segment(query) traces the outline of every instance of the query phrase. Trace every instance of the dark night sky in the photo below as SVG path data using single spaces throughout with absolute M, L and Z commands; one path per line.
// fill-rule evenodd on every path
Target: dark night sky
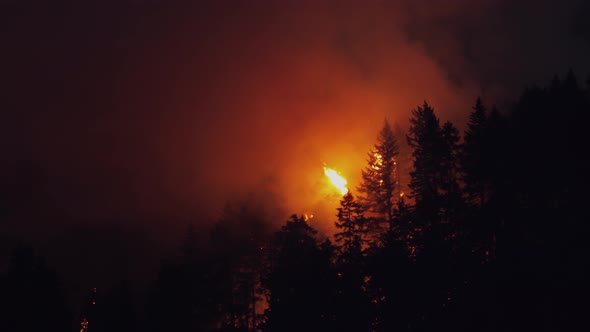
M 452 120 L 461 125 L 478 93 L 502 106 L 528 83 L 544 81 L 571 68 L 585 79 L 590 67 L 589 4 L 585 1 L 470 1 L 174 1 L 52 1 L 0 0 L 0 112 L 2 203 L 0 231 L 3 238 L 42 238 L 65 231 L 68 225 L 123 225 L 144 230 L 155 230 L 165 238 L 167 230 L 184 227 L 188 221 L 215 216 L 227 199 L 253 191 L 290 213 L 316 207 L 327 195 L 321 166 L 324 162 L 338 169 L 355 185 L 366 155 L 385 117 L 405 127 L 410 109 L 428 99 L 443 120 Z

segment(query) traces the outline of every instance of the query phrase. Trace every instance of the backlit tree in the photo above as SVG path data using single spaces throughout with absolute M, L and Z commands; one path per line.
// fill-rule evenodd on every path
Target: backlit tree
M 384 223 L 390 231 L 394 229 L 394 208 L 398 197 L 397 190 L 397 165 L 396 161 L 399 151 L 397 140 L 388 122 L 386 120 L 380 132 L 376 143 L 368 154 L 368 164 L 362 172 L 362 180 L 358 189 L 363 195 L 362 199 L 370 216 L 373 221 L 373 231 L 379 232 Z

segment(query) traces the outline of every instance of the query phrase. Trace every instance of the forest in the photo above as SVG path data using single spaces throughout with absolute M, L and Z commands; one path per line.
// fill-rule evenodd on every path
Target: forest
M 399 135 L 386 119 L 367 157 L 360 186 L 349 190 L 334 213 L 335 234 L 321 237 L 305 215 L 293 214 L 277 231 L 250 206 L 228 206 L 212 228 L 190 227 L 178 242 L 177 254 L 163 259 L 157 276 L 145 291 L 137 292 L 132 280 L 122 280 L 110 289 L 94 289 L 89 285 L 86 303 L 69 303 L 58 273 L 46 263 L 42 253 L 25 244 L 15 247 L 5 269 L 0 272 L 0 331 L 163 331 L 568 331 L 585 324 L 590 291 L 588 189 L 587 125 L 590 112 L 590 82 L 580 82 L 571 71 L 540 86 L 529 85 L 509 108 L 500 110 L 483 98 L 475 98 L 464 131 L 438 118 L 436 106 L 424 101 L 408 112 L 409 130 Z

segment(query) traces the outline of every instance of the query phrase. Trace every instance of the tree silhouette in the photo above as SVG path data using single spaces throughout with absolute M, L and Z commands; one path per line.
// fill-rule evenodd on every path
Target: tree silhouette
M 335 226 L 341 231 L 334 234 L 334 238 L 337 244 L 337 247 L 340 253 L 339 258 L 344 261 L 356 262 L 360 260 L 362 248 L 366 241 L 365 237 L 368 231 L 366 218 L 364 216 L 364 208 L 362 204 L 356 200 L 350 191 L 341 199 L 337 215 L 338 221 L 335 222 Z
M 72 320 L 66 303 L 64 294 L 56 274 L 51 269 L 47 267 L 44 259 L 34 254 L 32 248 L 28 246 L 20 245 L 13 250 L 10 260 L 7 273 L 0 277 L 0 330 L 5 331 L 25 332 L 42 331 L 66 331 L 70 329 Z
M 454 253 L 459 245 L 457 239 L 458 227 L 462 212 L 462 198 L 457 179 L 458 167 L 457 163 L 459 138 L 458 131 L 449 121 L 441 127 L 432 107 L 425 102 L 422 106 L 412 111 L 411 126 L 407 137 L 409 145 L 413 148 L 414 168 L 411 174 L 410 186 L 415 203 L 412 212 L 412 219 L 415 223 L 415 241 L 417 245 L 413 280 L 416 284 L 413 295 L 416 299 L 414 313 L 420 317 L 411 323 L 415 328 L 429 330 L 437 326 L 444 328 L 449 315 L 450 299 L 454 297 L 455 272 L 453 268 L 455 259 Z
M 254 329 L 257 324 L 256 305 L 259 300 L 260 276 L 263 270 L 265 248 L 270 234 L 265 223 L 262 209 L 258 209 L 247 203 L 241 203 L 237 209 L 230 205 L 226 206 L 223 216 L 214 228 L 211 239 L 213 254 L 222 256 L 228 264 L 227 268 L 230 278 L 229 301 L 225 310 L 229 313 L 223 322 L 224 328 L 228 330 L 235 329 Z
M 418 107 L 412 111 L 411 125 L 407 137 L 408 143 L 413 149 L 414 167 L 411 173 L 410 187 L 412 191 L 411 196 L 415 202 L 415 220 L 419 223 L 418 227 L 427 228 L 440 221 L 441 195 L 442 175 L 446 172 L 442 167 L 445 162 L 445 158 L 448 153 L 448 149 L 439 124 L 439 120 L 436 116 L 432 107 L 425 102 L 422 107 Z
M 382 245 L 370 247 L 366 260 L 366 270 L 369 277 L 366 286 L 366 296 L 370 299 L 372 312 L 369 328 L 375 331 L 411 330 L 412 322 L 419 317 L 416 308 L 416 304 L 419 300 L 416 295 L 414 272 L 414 267 L 408 245 L 409 240 L 401 239 L 394 232 L 387 232 L 382 238 Z M 406 206 L 402 199 L 398 204 L 399 220 L 407 216 Z
M 329 243 L 319 248 L 315 236 L 316 232 L 305 220 L 303 216 L 299 217 L 293 215 L 275 236 L 272 263 L 266 283 L 270 293 L 266 329 L 270 331 L 321 331 L 329 329 L 333 319 L 332 306 L 332 288 L 334 276 L 330 262 L 331 258 L 329 254 L 331 250 Z
M 356 201 L 352 193 L 348 192 L 341 200 L 337 216 L 338 220 L 335 224 L 340 231 L 334 234 L 339 254 L 336 261 L 335 271 L 337 278 L 331 287 L 335 290 L 334 299 L 334 314 L 335 322 L 334 329 L 364 330 L 368 327 L 369 319 L 369 304 L 368 297 L 364 290 L 366 273 L 364 263 L 364 255 L 367 231 L 367 221 L 363 214 L 365 209 L 360 202 Z
M 231 303 L 232 286 L 228 258 L 215 252 L 208 251 L 200 241 L 194 228 L 190 226 L 181 247 L 181 256 L 169 258 L 162 262 L 157 278 L 151 288 L 146 309 L 148 317 L 148 330 L 153 331 L 186 330 L 195 330 L 210 331 L 219 329 L 226 315 L 230 312 L 228 303 Z
M 460 139 L 458 129 L 450 122 L 445 122 L 441 130 L 443 145 L 443 150 L 441 154 L 441 160 L 440 171 L 441 177 L 440 181 L 441 191 L 441 197 L 443 206 L 442 217 L 443 222 L 450 223 L 457 223 L 459 216 L 464 209 L 463 204 L 464 203 L 462 190 L 459 185 L 458 181 L 459 173 L 459 156 L 460 152 L 459 141 Z
M 408 186 L 410 181 L 410 174 L 412 167 L 412 150 L 407 141 L 406 136 L 406 132 L 400 125 L 397 121 L 393 129 L 395 138 L 399 138 L 397 140 L 399 151 L 398 155 L 396 159 L 396 177 L 398 188 L 397 186 L 398 193 L 400 197 L 404 197 L 410 190 Z
M 468 128 L 465 132 L 464 137 L 463 149 L 461 159 L 462 179 L 465 185 L 464 189 L 470 202 L 476 202 L 481 208 L 485 204 L 487 193 L 489 175 L 489 167 L 491 159 L 487 133 L 488 127 L 488 115 L 480 97 L 478 97 L 472 112 L 469 117 Z
M 395 226 L 394 223 L 394 207 L 398 197 L 397 192 L 398 184 L 396 159 L 399 153 L 399 149 L 397 140 L 388 122 L 386 120 L 377 138 L 377 142 L 368 154 L 367 166 L 362 171 L 362 179 L 358 191 L 363 194 L 363 201 L 366 206 L 367 210 L 372 216 L 374 233 L 380 234 L 380 229 L 384 223 L 388 226 L 386 229 L 393 230 Z

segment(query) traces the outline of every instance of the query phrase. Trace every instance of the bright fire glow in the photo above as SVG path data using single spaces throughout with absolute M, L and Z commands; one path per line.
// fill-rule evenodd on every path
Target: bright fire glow
M 324 171 L 325 175 L 329 178 L 332 184 L 340 191 L 343 196 L 348 193 L 347 182 L 347 180 L 343 177 L 335 170 L 330 168 L 324 167 Z
M 375 164 L 371 166 L 374 170 L 378 170 L 382 167 L 383 163 L 383 159 L 382 155 L 376 152 L 374 154 L 375 160 Z

